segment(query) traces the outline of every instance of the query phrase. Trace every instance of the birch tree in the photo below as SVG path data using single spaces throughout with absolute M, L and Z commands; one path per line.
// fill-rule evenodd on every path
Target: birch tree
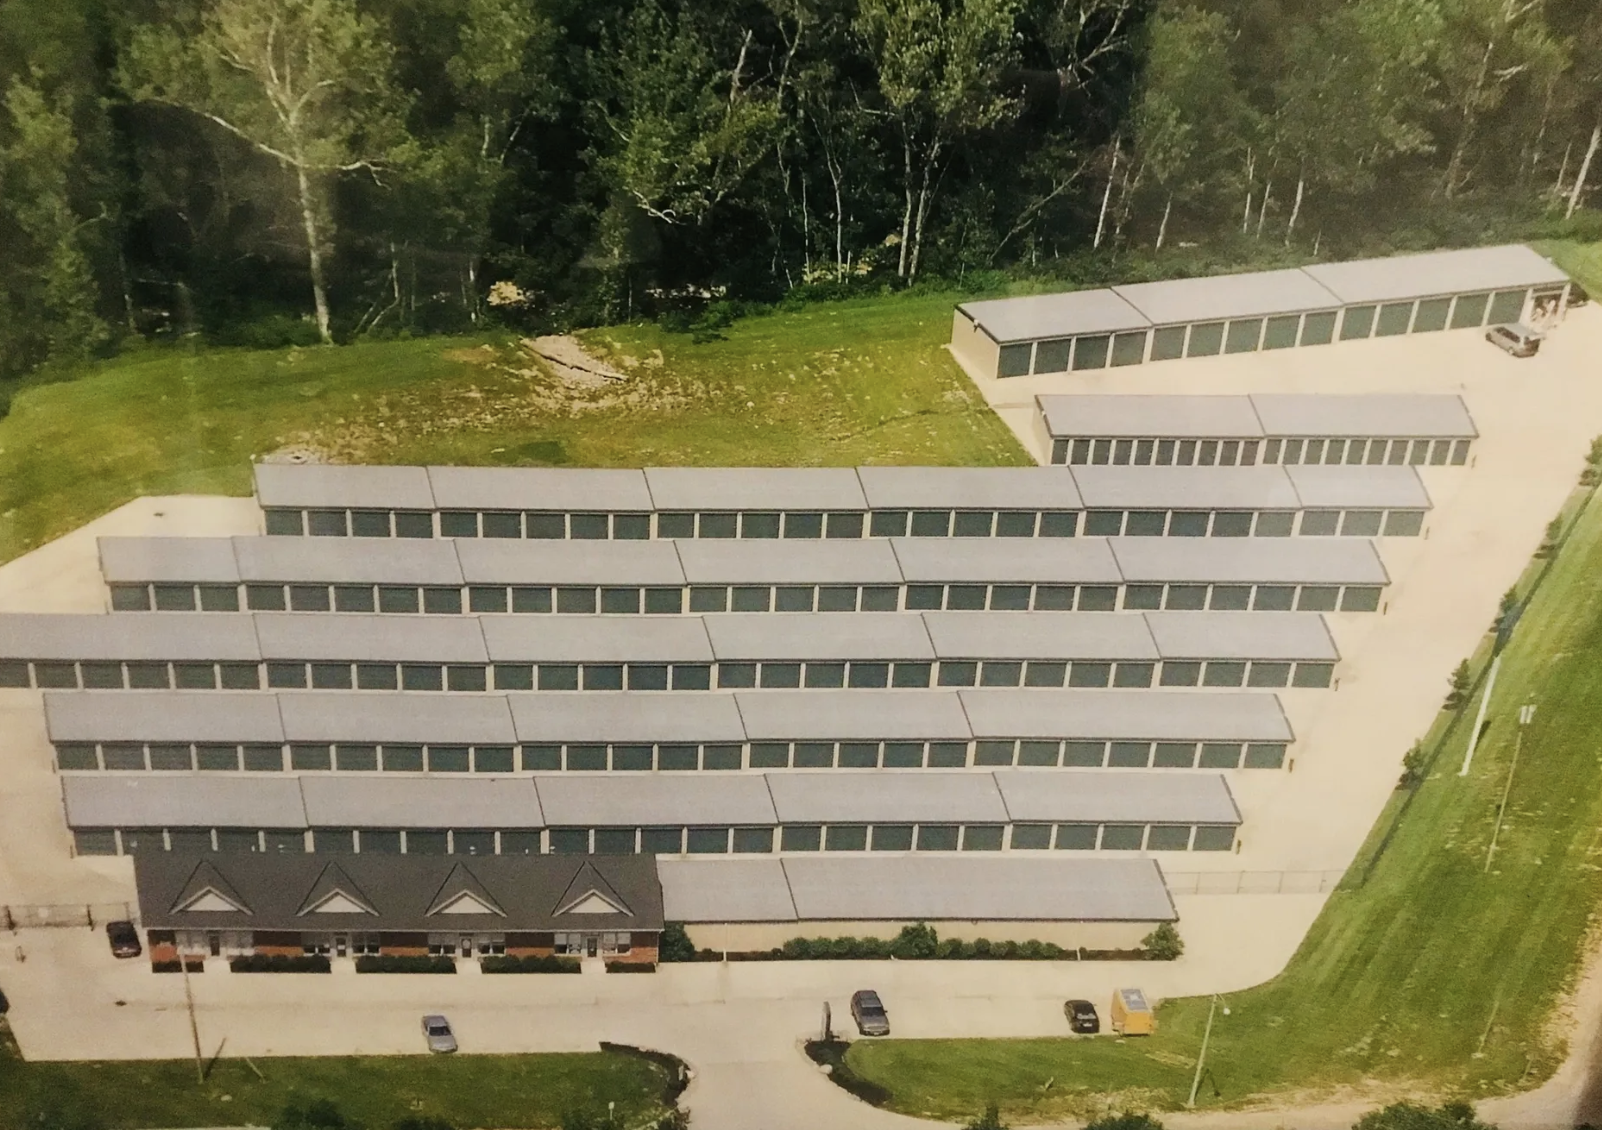
M 318 331 L 323 343 L 332 342 L 325 262 L 334 226 L 322 193 L 326 178 L 361 170 L 376 175 L 391 161 L 403 137 L 399 117 L 403 102 L 392 83 L 393 50 L 377 20 L 359 13 L 354 0 L 215 0 L 206 7 L 192 36 L 170 26 L 137 28 L 124 54 L 119 81 L 132 99 L 180 108 L 237 138 L 278 164 L 291 179 L 304 233 Z

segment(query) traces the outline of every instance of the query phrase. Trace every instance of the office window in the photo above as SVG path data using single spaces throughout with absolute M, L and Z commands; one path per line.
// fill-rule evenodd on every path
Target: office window
M 824 851 L 866 851 L 868 829 L 867 825 L 830 825 L 825 828 Z
M 391 533 L 390 512 L 380 510 L 352 510 L 351 515 L 351 532 L 354 537 L 389 537 Z
M 1151 663 L 1123 661 L 1117 664 L 1114 673 L 1113 686 L 1121 688 L 1150 688 L 1155 671 L 1155 664 Z
M 752 742 L 750 748 L 750 768 L 787 768 L 789 764 L 789 744 L 782 742 Z
M 1214 584 L 1211 589 L 1207 606 L 1211 610 L 1245 610 L 1249 608 L 1252 590 L 1250 585 L 1230 585 Z
M 376 610 L 373 587 L 366 585 L 335 585 L 333 592 L 333 605 L 335 612 L 368 613 Z
M 1069 585 L 1048 585 L 1042 584 L 1035 587 L 1033 608 L 1038 611 L 1068 611 L 1074 608 L 1075 587 Z
M 674 827 L 652 827 L 640 829 L 640 853 L 645 854 L 680 854 L 683 849 L 683 829 Z
M 698 768 L 697 746 L 691 745 L 663 745 L 657 749 L 657 768 L 664 771 L 692 771 Z M 614 750 L 614 763 L 617 757 Z
M 785 825 L 780 830 L 780 850 L 788 852 L 793 851 L 820 851 L 822 836 L 822 827 L 818 825 Z
M 856 611 L 857 602 L 857 589 L 851 586 L 822 586 L 817 591 L 817 611 L 824 612 Z
M 989 511 L 957 511 L 954 516 L 953 535 L 957 537 L 990 537 L 994 526 L 995 514 Z
M 826 515 L 826 537 L 833 539 L 857 539 L 863 536 L 864 513 L 854 512 L 831 512 Z
M 624 685 L 624 667 L 620 664 L 585 664 L 582 669 L 583 679 L 583 689 L 587 691 L 611 691 L 622 690 Z
M 202 584 L 198 586 L 200 611 L 239 611 L 238 586 L 231 584 Z
M 1233 849 L 1235 836 L 1235 828 L 1225 825 L 1198 825 L 1195 830 L 1193 850 L 1200 851 L 1228 851 Z
M 341 744 L 335 746 L 335 765 L 338 770 L 344 772 L 372 772 L 378 770 L 378 747 L 373 745 Z
M 1336 586 L 1303 585 L 1298 594 L 1296 609 L 1302 611 L 1326 612 L 1335 610 L 1338 590 Z
M 526 772 L 557 771 L 562 770 L 562 751 L 559 745 L 536 744 L 538 745 L 522 745 L 520 753 L 522 770 Z
M 576 513 L 568 515 L 569 538 L 581 540 L 604 540 L 608 539 L 610 526 L 608 515 L 601 513 Z
M 1268 317 L 1262 343 L 1262 349 L 1267 350 L 1290 348 L 1296 346 L 1300 319 L 1298 315 Z
M 1413 302 L 1386 303 L 1380 307 L 1374 336 L 1393 336 L 1407 333 L 1412 317 L 1414 306 Z
M 1109 767 L 1130 768 L 1128 767 L 1144 768 L 1149 764 L 1151 744 L 1147 742 L 1115 741 L 1110 744 L 1109 757 L 1107 763 Z
M 962 768 L 968 765 L 968 747 L 966 742 L 929 742 L 927 763 L 929 768 Z
M 851 663 L 847 685 L 853 688 L 883 688 L 889 686 L 890 665 L 886 663 L 878 663 L 858 661 Z M 813 668 L 817 664 L 808 664 L 808 685 L 812 686 Z
M 1073 511 L 1045 511 L 1040 514 L 1038 536 L 1043 537 L 1073 537 L 1076 533 L 1078 522 L 1078 513 Z
M 510 773 L 514 771 L 514 752 L 511 746 L 478 746 L 473 751 L 473 768 L 475 772 L 498 773 Z
M 1203 681 L 1203 685 L 1209 687 L 1239 687 L 1244 679 L 1246 666 L 1245 662 L 1213 660 L 1206 664 Z
M 1333 675 L 1333 664 L 1303 662 L 1296 665 L 1291 685 L 1299 688 L 1322 689 L 1330 687 Z
M 186 584 L 157 584 L 153 586 L 155 609 L 159 611 L 192 611 L 196 609 L 195 586 Z
M 538 668 L 538 685 L 540 690 L 577 690 L 579 686 L 579 669 L 577 665 L 559 664 L 541 664 Z
M 1252 530 L 1252 513 L 1243 511 L 1218 511 L 1213 516 L 1211 532 L 1213 537 L 1249 537 Z
M 1163 663 L 1159 682 L 1161 686 L 1196 686 L 1200 680 L 1201 666 L 1200 662 L 1170 660 Z
M 1121 533 L 1124 520 L 1124 511 L 1087 511 L 1085 515 L 1085 537 L 1117 536 Z
M 590 837 L 588 829 L 553 828 L 548 831 L 551 854 L 588 854 L 590 847 Z
M 248 744 L 243 747 L 243 766 L 245 771 L 254 772 L 278 772 L 283 770 L 283 755 L 281 746 L 266 744 Z
M 1109 686 L 1112 667 L 1111 663 L 1101 662 L 1075 661 L 1069 670 L 1068 686 L 1079 688 L 1096 688 Z
M 160 828 L 142 829 L 124 829 L 121 834 L 123 854 L 134 855 L 161 852 L 166 851 L 163 833 Z
M 457 588 L 430 587 L 423 590 L 423 609 L 426 614 L 462 614 L 462 597 L 461 590 Z
M 348 536 L 346 512 L 342 510 L 309 510 L 307 514 L 307 529 L 310 536 Z
M 1084 585 L 1079 588 L 1077 607 L 1081 611 L 1115 611 L 1119 591 L 1117 586 Z
M 1062 373 L 1068 369 L 1071 346 L 1071 339 L 1058 339 L 1036 343 L 1033 372 L 1037 374 Z
M 670 512 L 656 514 L 657 537 L 667 539 L 693 538 L 695 534 L 695 517 L 694 513 Z
M 1196 747 L 1194 743 L 1156 742 L 1152 762 L 1152 768 L 1192 768 L 1196 757 Z
M 963 828 L 962 851 L 998 851 L 1002 849 L 1005 830 L 1004 825 L 968 825 Z
M 1002 378 L 1023 376 L 1030 374 L 1033 348 L 1033 343 L 1018 343 L 999 346 L 997 377 Z
M 948 536 L 950 525 L 951 511 L 912 511 L 910 525 L 911 537 L 943 537 Z
M 835 748 L 833 742 L 796 742 L 794 746 L 793 764 L 795 768 L 830 768 L 834 766 Z
M 1201 748 L 1200 769 L 1232 769 L 1238 766 L 1241 754 L 1241 744 L 1237 743 L 1204 743 Z
M 1332 536 L 1336 534 L 1340 513 L 1332 510 L 1309 510 L 1303 512 L 1300 529 L 1301 536 Z
M 1487 320 L 1489 324 L 1496 325 L 1518 323 L 1522 317 L 1527 294 L 1527 290 L 1510 290 L 1496 293 L 1492 296 Z
M 1012 740 L 992 740 L 980 740 L 975 743 L 974 765 L 979 766 L 1008 766 L 1014 764 L 1015 747 L 1016 743 Z
M 196 747 L 196 762 L 198 770 L 207 771 L 237 771 L 239 767 L 239 751 L 237 745 L 201 744 Z
M 672 686 L 674 690 L 709 690 L 711 685 L 711 666 L 706 664 L 674 664 L 672 670 Z
M 908 584 L 906 591 L 905 606 L 908 611 L 925 610 L 938 610 L 943 606 L 944 594 L 944 587 L 940 585 Z
M 426 512 L 395 511 L 393 516 L 395 536 L 401 538 L 432 538 L 434 531 L 433 514 Z
M 329 746 L 321 744 L 310 745 L 304 744 L 295 744 L 290 747 L 290 766 L 293 771 L 326 771 L 332 769 L 332 763 Z M 187 760 L 187 749 L 185 749 L 185 760 Z
M 509 690 L 528 691 L 534 689 L 534 667 L 529 664 L 498 664 L 493 667 L 495 690 Z
M 1381 593 L 1380 587 L 1360 586 L 1346 586 L 1341 595 L 1340 610 L 1346 612 L 1372 612 L 1377 610 Z
M 1294 586 L 1282 585 L 1258 585 L 1255 590 L 1252 608 L 1259 611 L 1288 611 L 1292 609 L 1296 590 Z
M 906 536 L 909 516 L 908 511 L 889 510 L 872 512 L 869 517 L 869 529 L 871 537 L 895 537 Z
M 168 836 L 172 852 L 197 852 L 214 850 L 213 835 L 210 829 L 175 828 L 169 829 Z
M 1024 685 L 1032 687 L 1061 687 L 1064 683 L 1067 672 L 1067 663 L 1059 661 L 1049 661 L 1033 660 L 1028 662 L 1024 679 Z
M 1458 295 L 1453 304 L 1450 326 L 1453 329 L 1472 328 L 1484 325 L 1487 306 L 1490 296 L 1485 293 Z
M 607 748 L 603 745 L 571 744 L 566 747 L 565 768 L 569 771 L 604 771 L 607 767 Z
M 1175 825 L 1155 824 L 1150 827 L 1147 843 L 1147 851 L 1188 851 L 1191 835 L 1191 825 Z
M 1008 585 L 998 584 L 991 587 L 989 602 L 989 608 L 994 611 L 1025 611 L 1029 609 L 1031 592 L 1029 585 Z
M 653 766 L 653 748 L 649 745 L 630 745 L 614 745 L 611 752 L 611 768 L 615 771 L 650 771 Z
M 418 590 L 412 587 L 380 586 L 378 590 L 378 606 L 381 613 L 410 614 L 419 612 Z
M 757 665 L 753 663 L 722 662 L 717 665 L 719 689 L 749 689 L 756 687 L 757 673 Z
M 401 667 L 401 686 L 404 691 L 439 691 L 443 689 L 443 669 L 438 665 L 406 664 Z
M 1060 742 L 1053 741 L 1024 739 L 1019 744 L 1018 765 L 1023 766 L 1049 766 L 1054 767 L 1060 762 Z
M 301 536 L 304 532 L 302 512 L 297 510 L 267 509 L 265 513 L 265 531 L 267 535 Z
M 414 745 L 386 745 L 381 748 L 382 765 L 384 772 L 422 772 L 424 768 L 424 751 L 422 746 Z
M 1353 510 L 1344 512 L 1341 523 L 1341 532 L 1343 536 L 1373 537 L 1379 535 L 1381 526 L 1381 512 L 1376 510 Z
M 1144 825 L 1107 824 L 1103 828 L 1100 846 L 1102 850 L 1139 850 L 1143 842 L 1145 830 Z
M 810 586 L 778 586 L 775 590 L 774 609 L 779 612 L 813 612 L 814 596 L 814 589 Z
M 1000 511 L 996 517 L 995 535 L 999 537 L 1030 537 L 1034 536 L 1037 519 L 1036 513 L 1029 511 Z
M 740 516 L 740 537 L 750 539 L 777 539 L 780 535 L 780 515 L 775 512 L 763 512 L 761 513 L 745 513 Z
M 690 589 L 690 613 L 722 612 L 728 610 L 728 600 L 729 590 L 724 586 L 710 587 L 697 586 Z
M 154 743 L 149 746 L 148 753 L 149 763 L 151 771 L 190 771 L 193 767 L 192 751 L 189 745 L 172 743 Z M 327 747 L 323 747 L 323 764 L 314 767 L 327 769 Z M 94 760 L 92 746 L 90 752 L 90 761 Z
M 529 512 L 524 515 L 527 537 L 531 539 L 544 540 L 561 540 L 567 537 L 567 526 L 566 515 L 561 513 Z
M 939 672 L 938 685 L 943 687 L 950 686 L 974 686 L 977 680 L 978 664 L 972 661 L 962 661 L 947 660 L 939 662 Z
M 618 513 L 611 516 L 613 538 L 620 540 L 646 540 L 650 539 L 651 523 L 651 515 L 647 513 Z
M 646 588 L 644 592 L 644 614 L 680 614 L 683 609 L 683 590 L 678 588 Z
M 1171 326 L 1156 329 L 1153 333 L 1150 357 L 1152 361 L 1176 359 L 1184 356 L 1184 350 L 1187 326 Z
M 1207 592 L 1207 585 L 1170 584 L 1166 589 L 1165 607 L 1169 610 L 1200 610 L 1205 607 Z
M 80 685 L 76 667 L 72 662 L 34 662 L 34 680 L 38 687 L 55 689 L 76 688 Z M 20 663 L 22 675 L 16 685 L 27 687 L 26 663 Z M 208 664 L 207 668 L 208 674 L 210 669 Z
M 886 742 L 884 748 L 882 765 L 886 768 L 920 768 L 923 764 L 923 744 L 918 742 Z
M 1129 512 L 1124 532 L 1129 536 L 1163 536 L 1167 523 L 1167 511 L 1156 511 L 1138 510 Z M 1106 520 L 1105 524 L 1110 527 L 1112 522 Z
M 875 742 L 842 742 L 839 747 L 838 760 L 838 768 L 877 768 L 879 763 L 879 745 Z
M 770 589 L 765 586 L 734 586 L 731 590 L 731 610 L 738 612 L 766 612 L 770 610 Z
M 469 610 L 474 613 L 504 613 L 508 611 L 508 598 L 506 588 L 499 586 L 490 587 L 482 586 L 472 586 L 469 590 Z
M 1147 334 L 1145 330 L 1115 334 L 1112 340 L 1111 365 L 1115 367 L 1139 364 L 1143 361 L 1145 355 Z
M 719 854 L 728 852 L 729 846 L 730 829 L 725 827 L 688 828 L 686 851 L 691 854 Z
M 456 511 L 442 511 L 439 515 L 440 535 L 447 538 L 472 538 L 478 536 L 478 516 L 476 512 Z
M 353 688 L 351 664 L 343 663 L 312 663 L 311 668 L 311 687 L 315 689 L 328 689 L 347 690 Z
M 760 853 L 771 853 L 773 849 L 773 828 L 734 828 L 733 833 L 733 852 L 741 854 Z
M 596 612 L 596 590 L 588 587 L 563 587 L 556 590 L 556 612 L 564 614 L 592 614 Z
M 1288 685 L 1292 664 L 1282 662 L 1254 661 L 1251 665 L 1247 685 L 1256 688 L 1280 688 Z
M 484 666 L 472 665 L 452 665 L 447 668 L 447 685 L 449 690 L 456 692 L 468 692 L 485 691 L 487 687 L 487 670 Z
M 142 771 L 146 769 L 145 752 L 143 746 L 129 743 L 104 743 L 101 748 L 103 768 L 109 771 Z M 214 767 L 222 769 L 236 769 L 238 764 L 221 764 Z M 232 747 L 222 747 L 233 753 Z M 201 766 L 208 769 L 213 766 Z
M 1257 350 L 1262 336 L 1263 326 L 1263 319 L 1248 319 L 1229 322 L 1226 335 L 1224 353 L 1239 353 Z
M 1017 687 L 1020 683 L 1023 671 L 1023 662 L 988 660 L 983 663 L 979 685 L 990 687 Z
M 737 535 L 737 513 L 705 512 L 698 515 L 697 536 L 701 538 L 714 539 L 734 539 Z
M 797 663 L 766 662 L 761 665 L 759 685 L 765 689 L 773 688 L 784 689 L 796 688 L 800 686 L 801 665 Z
M 129 689 L 168 689 L 170 685 L 168 665 L 164 663 L 150 662 L 128 662 L 126 668 Z M 303 686 L 304 673 L 302 668 L 301 682 L 288 684 L 293 687 Z
M 957 851 L 959 840 L 959 827 L 955 825 L 922 824 L 917 828 L 916 845 L 918 851 Z
M 1097 369 L 1106 367 L 1109 355 L 1110 337 L 1106 335 L 1088 335 L 1076 338 L 1074 342 L 1072 369 L 1077 370 Z
M 110 590 L 112 609 L 116 611 L 148 611 L 151 607 L 149 587 L 143 584 L 111 584 Z
M 1391 511 L 1385 516 L 1384 531 L 1385 536 L 1418 536 L 1421 532 L 1424 515 L 1422 511 Z
M 1280 769 L 1283 765 L 1287 747 L 1280 743 L 1251 743 L 1246 746 L 1244 769 Z
M 521 538 L 523 534 L 522 514 L 515 512 L 492 511 L 482 514 L 482 533 L 485 538 Z
M 932 672 L 932 664 L 923 662 L 901 662 L 894 665 L 892 677 L 892 685 L 897 688 L 925 688 L 929 686 Z

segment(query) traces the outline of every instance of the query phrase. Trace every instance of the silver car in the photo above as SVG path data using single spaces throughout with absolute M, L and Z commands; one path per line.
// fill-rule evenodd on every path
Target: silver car
M 458 1046 L 450 1025 L 446 1017 L 442 1015 L 424 1015 L 422 1019 L 422 1028 L 429 1050 L 435 1053 L 450 1053 L 458 1050 Z

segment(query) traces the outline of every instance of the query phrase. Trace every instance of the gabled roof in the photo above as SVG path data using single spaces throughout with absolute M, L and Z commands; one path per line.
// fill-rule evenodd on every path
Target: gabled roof
M 195 867 L 188 881 L 175 899 L 172 907 L 173 911 L 216 913 L 223 912 L 251 914 L 251 909 L 244 899 L 210 861 L 202 860 Z
M 633 912 L 625 901 L 586 858 L 552 911 L 557 916 L 570 915 L 619 914 L 633 916 Z
M 506 917 L 505 911 L 468 866 L 462 862 L 457 862 L 438 889 L 427 912 L 431 916 L 441 914 L 457 915 L 466 914 L 489 914 Z
M 377 911 L 368 897 L 337 862 L 330 862 L 323 869 L 307 893 L 296 913 L 298 917 L 311 914 L 359 914 L 376 915 Z

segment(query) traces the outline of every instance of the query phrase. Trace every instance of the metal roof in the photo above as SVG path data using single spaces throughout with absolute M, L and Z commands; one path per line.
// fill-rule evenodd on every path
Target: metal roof
M 936 582 L 1098 583 L 1115 585 L 1122 579 L 1116 563 L 1103 538 L 897 538 L 888 540 L 907 583 Z
M 886 539 L 865 538 L 861 539 L 742 539 L 738 540 L 688 539 L 674 542 L 688 584 L 899 584 L 902 576 L 894 554 Z
M 561 511 L 650 511 L 653 507 L 643 471 L 635 469 L 543 468 L 499 468 L 430 466 L 427 471 L 437 509 Z
M 684 584 L 684 575 L 672 542 L 660 540 L 522 540 L 487 538 L 454 541 L 463 579 L 469 584 L 550 585 L 662 585 L 678 587 Z
M 603 695 L 583 692 L 542 692 L 535 694 L 512 694 L 508 699 L 518 741 L 536 743 L 660 743 L 743 742 L 746 733 L 732 695 L 703 692 L 626 692 Z
M 1145 623 L 1138 617 L 1095 613 L 1041 612 L 1024 615 L 1006 613 L 934 612 L 922 614 L 936 655 L 942 659 L 1069 659 L 1156 660 L 1160 654 Z
M 1111 289 L 1157 326 L 1252 317 L 1334 308 L 1341 304 L 1327 289 L 1301 270 L 1283 269 L 1258 272 L 1165 280 L 1116 286 Z
M 787 857 L 782 862 L 799 920 L 889 921 L 1172 921 L 1177 917 L 1156 862 L 1149 859 L 1066 859 L 1008 853 L 982 856 L 919 853 L 881 857 L 824 854 Z
M 1239 825 L 1242 820 L 1223 776 L 1216 774 L 1091 770 L 1059 770 L 1048 772 L 1025 770 L 1000 770 L 993 774 L 1011 820 L 1104 823 L 1202 823 Z
M 1148 740 L 1289 742 L 1294 737 L 1276 696 L 1270 693 L 1231 692 L 1015 689 L 993 688 L 958 692 L 975 738 L 1118 739 Z
M 332 465 L 257 463 L 254 468 L 256 494 L 259 504 L 265 508 L 360 508 L 430 510 L 435 505 L 428 477 L 423 468 L 412 466 L 336 466 Z
M 309 775 L 298 778 L 303 796 L 307 822 L 313 827 L 398 828 L 539 828 L 545 826 L 536 790 L 528 778 L 362 776 L 358 777 Z
M 277 695 L 288 741 L 371 743 L 513 744 L 516 740 L 507 701 L 500 696 L 429 694 L 396 692 L 284 692 Z
M 1110 290 L 1096 289 L 962 303 L 957 307 L 997 342 L 1002 343 L 1071 336 L 1077 333 L 1100 333 L 1147 328 L 1148 320 L 1122 297 Z
M 1227 611 L 1165 611 L 1142 613 L 1163 659 L 1335 660 L 1340 658 L 1322 617 L 1318 613 Z
M 233 538 L 240 579 L 247 582 L 351 583 L 461 586 L 463 577 L 451 540 L 338 538 L 266 536 Z
M 548 825 L 554 827 L 683 825 L 700 826 L 741 825 L 771 826 L 776 823 L 773 805 L 762 775 L 679 776 L 658 774 L 570 774 L 536 776 L 534 780 Z
M 1082 506 L 1074 483 L 1060 469 L 1051 467 L 861 467 L 857 472 L 869 507 L 876 509 L 1078 510 Z
M 308 826 L 296 778 L 257 776 L 64 776 L 61 780 L 68 826 L 75 828 L 112 827 L 228 827 L 302 829 Z
M 891 822 L 896 823 L 1005 823 L 1008 818 L 1000 794 L 988 773 L 908 771 L 881 771 L 868 776 L 834 773 L 790 773 L 765 775 L 778 821 L 782 824 Z
M 1315 264 L 1304 268 L 1305 273 L 1337 296 L 1344 303 L 1385 301 L 1505 289 L 1521 289 L 1537 285 L 1566 283 L 1568 276 L 1552 263 L 1525 245 L 1503 245 L 1345 262 Z
M 877 691 L 856 689 L 833 691 L 788 691 L 742 692 L 735 695 L 748 738 L 753 741 L 783 740 L 967 740 L 971 733 L 957 696 L 951 692 L 919 691 Z
M 1255 394 L 1247 398 L 1261 423 L 1262 435 L 1280 437 L 1313 436 L 1355 437 L 1474 437 L 1478 434 L 1462 398 L 1456 395 L 1405 394 L 1345 395 Z
M 1129 537 L 1106 539 L 1124 580 L 1131 583 L 1157 582 L 1384 585 L 1390 580 L 1371 541 L 1355 538 L 1179 538 Z
M 892 611 L 843 617 L 828 613 L 796 614 L 731 613 L 705 616 L 704 621 L 714 656 L 720 660 L 789 659 L 797 660 L 896 659 L 934 659 L 928 634 L 918 617 Z
M 615 663 L 678 662 L 710 662 L 714 656 L 700 617 L 581 615 L 534 616 L 511 614 L 481 616 L 480 622 L 491 662 Z
M 861 511 L 866 505 L 856 472 L 849 468 L 647 468 L 644 473 L 655 509 L 665 511 Z
M 1151 466 L 1108 466 L 1054 468 L 1058 474 L 1072 475 L 1088 508 L 1215 509 L 1297 509 L 1299 500 L 1282 466 L 1211 467 Z
M 1249 397 L 1224 395 L 1081 395 L 1037 395 L 1036 402 L 1049 434 L 1055 437 L 1231 437 L 1256 438 L 1264 434 Z
M 262 658 L 270 660 L 332 660 L 384 662 L 485 663 L 488 657 L 477 618 L 421 615 L 383 616 L 355 614 L 258 613 L 253 616 Z
M 705 857 L 685 859 L 657 857 L 657 867 L 663 895 L 664 913 L 667 920 L 694 924 L 729 922 L 793 922 L 796 916 L 782 862 L 776 858 Z
M 1284 468 L 1303 508 L 1353 509 L 1358 508 L 1427 510 L 1431 505 L 1429 497 L 1415 470 L 1408 466 L 1318 465 L 1293 465 Z
M 247 618 L 218 616 L 206 613 L 121 613 L 105 615 L 19 613 L 0 615 L 0 657 L 39 660 L 185 660 L 256 661 L 259 657 L 255 634 Z
M 186 581 L 192 583 L 238 584 L 240 578 L 230 538 L 172 537 L 102 537 L 97 539 L 102 575 L 107 583 L 134 582 Z
M 44 693 L 44 703 L 48 734 L 52 742 L 252 742 L 281 743 L 285 737 L 275 696 L 248 692 L 193 691 L 65 691 Z

